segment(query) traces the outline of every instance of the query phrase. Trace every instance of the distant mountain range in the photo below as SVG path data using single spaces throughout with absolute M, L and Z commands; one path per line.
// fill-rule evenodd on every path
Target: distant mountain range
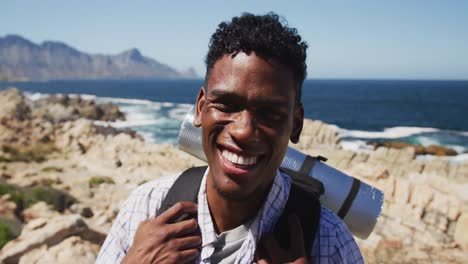
M 157 78 L 197 78 L 196 71 L 192 68 L 185 71 L 179 71 L 165 64 L 163 64 L 153 59 L 142 55 L 138 49 L 134 48 L 115 55 L 94 55 L 81 52 L 65 43 L 52 41 L 46 41 L 39 45 L 32 42 L 18 35 L 8 35 L 4 37 L 0 37 L 0 80 L 19 80 L 32 81 L 78 79 L 76 80 L 95 79 L 137 79 L 142 78 L 146 79 Z

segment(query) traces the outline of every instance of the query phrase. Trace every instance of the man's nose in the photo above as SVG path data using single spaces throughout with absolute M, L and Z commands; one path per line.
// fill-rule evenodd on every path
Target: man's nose
M 247 110 L 244 110 L 237 113 L 234 117 L 231 123 L 229 128 L 229 132 L 232 137 L 239 142 L 247 142 L 255 138 L 258 132 L 257 127 L 256 121 L 253 115 Z

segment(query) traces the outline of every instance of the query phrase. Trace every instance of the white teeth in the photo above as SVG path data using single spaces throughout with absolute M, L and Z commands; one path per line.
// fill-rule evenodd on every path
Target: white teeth
M 256 163 L 257 161 L 257 157 L 255 156 L 250 157 L 244 156 L 240 156 L 227 150 L 223 150 L 221 154 L 222 154 L 223 157 L 233 163 L 241 165 L 252 165 Z

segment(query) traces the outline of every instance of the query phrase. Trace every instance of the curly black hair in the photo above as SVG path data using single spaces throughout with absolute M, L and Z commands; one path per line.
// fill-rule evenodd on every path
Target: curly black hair
M 205 60 L 207 69 L 205 78 L 205 82 L 209 77 L 210 71 L 216 62 L 225 55 L 229 54 L 234 57 L 241 52 L 248 54 L 254 52 L 259 56 L 275 59 L 290 68 L 293 72 L 296 84 L 296 100 L 300 102 L 302 85 L 306 75 L 306 50 L 308 46 L 306 42 L 301 41 L 301 36 L 297 34 L 297 29 L 288 27 L 284 19 L 272 12 L 262 15 L 255 15 L 248 13 L 243 13 L 241 16 L 232 18 L 231 22 L 223 22 L 219 24 L 217 30 L 212 36 L 209 45 L 209 50 Z

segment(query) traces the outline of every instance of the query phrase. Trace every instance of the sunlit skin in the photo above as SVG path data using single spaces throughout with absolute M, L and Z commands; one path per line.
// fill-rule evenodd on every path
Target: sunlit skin
M 248 55 L 241 52 L 234 57 L 227 55 L 218 60 L 210 71 L 209 77 L 198 95 L 194 124 L 202 129 L 202 138 L 203 148 L 210 168 L 207 179 L 207 199 L 217 232 L 222 232 L 236 227 L 256 216 L 267 195 L 277 171 L 284 157 L 289 140 L 297 143 L 302 127 L 304 111 L 302 105 L 296 101 L 295 82 L 292 71 L 274 59 L 260 57 L 253 53 Z M 225 151 L 245 157 L 255 157 L 256 163 L 249 165 L 241 165 L 232 162 L 221 154 Z

